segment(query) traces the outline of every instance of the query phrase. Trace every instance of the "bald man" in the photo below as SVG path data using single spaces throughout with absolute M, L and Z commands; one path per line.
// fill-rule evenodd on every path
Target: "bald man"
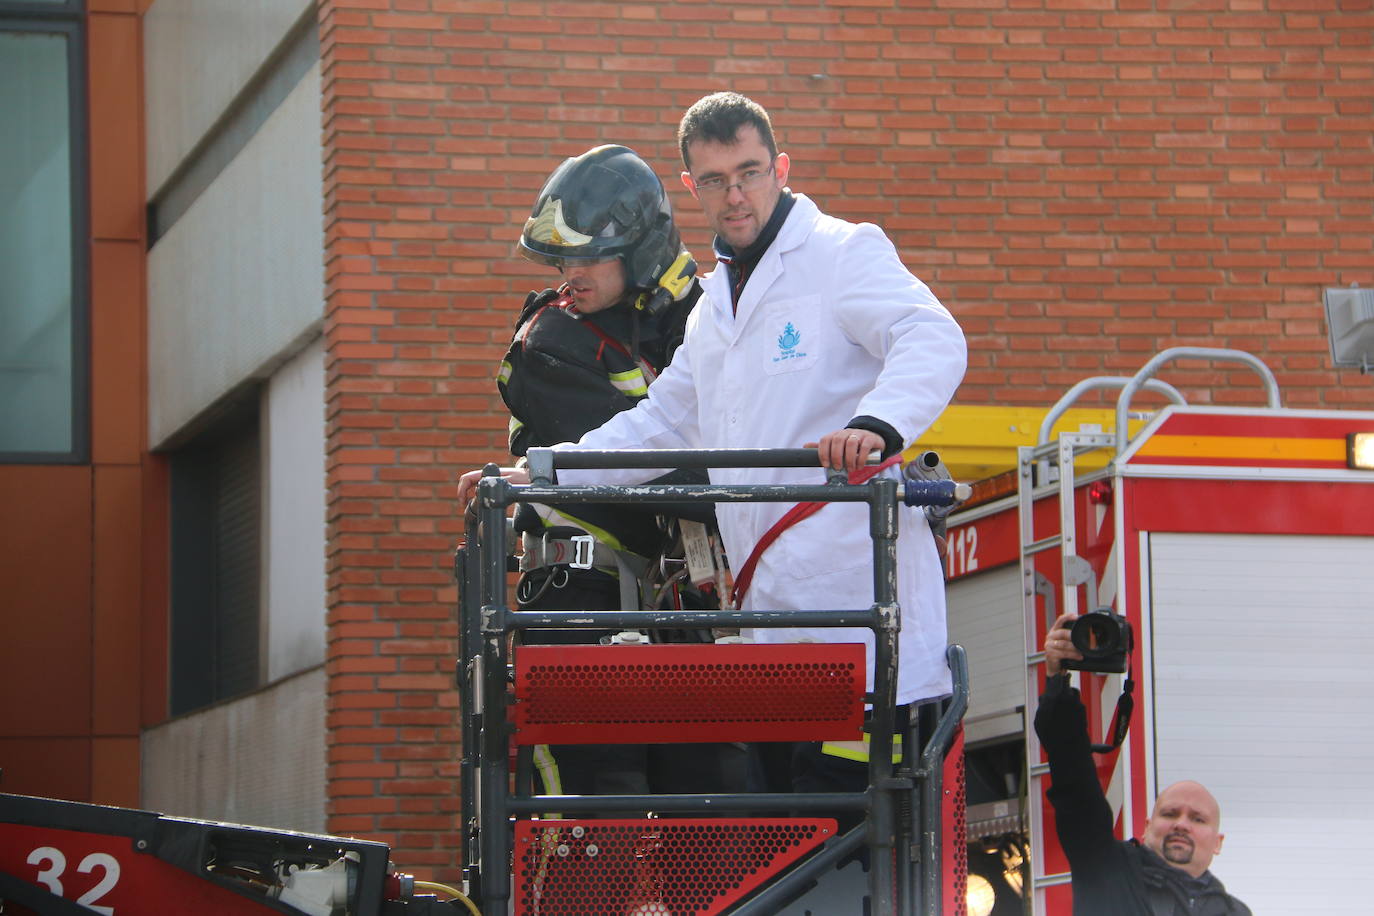
M 1176 782 L 1159 794 L 1142 838 L 1120 842 L 1113 833 L 1114 816 L 1099 783 L 1091 751 L 1085 711 L 1077 690 L 1069 686 L 1065 660 L 1082 660 L 1069 639 L 1074 615 L 1063 615 L 1052 626 L 1045 643 L 1047 682 L 1035 716 L 1035 729 L 1048 755 L 1051 784 L 1047 794 L 1055 812 L 1058 837 L 1071 866 L 1074 916 L 1250 916 L 1250 908 L 1229 894 L 1208 868 L 1223 845 L 1218 801 L 1201 785 L 1191 781 Z

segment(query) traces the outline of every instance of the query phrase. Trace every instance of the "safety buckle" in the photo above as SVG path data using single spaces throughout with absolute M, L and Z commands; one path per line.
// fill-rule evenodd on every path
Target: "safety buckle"
M 588 534 L 575 535 L 570 538 L 573 546 L 573 556 L 569 561 L 567 565 L 572 568 L 583 569 L 591 569 L 593 565 L 593 559 L 595 538 Z

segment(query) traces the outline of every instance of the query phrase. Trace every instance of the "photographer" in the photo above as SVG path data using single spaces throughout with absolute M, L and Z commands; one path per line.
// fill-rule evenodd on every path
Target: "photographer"
M 1186 781 L 1169 786 L 1159 795 L 1141 840 L 1117 841 L 1113 831 L 1114 816 L 1101 787 L 1093 761 L 1085 711 L 1077 690 L 1069 686 L 1065 663 L 1083 661 L 1069 636 L 1074 615 L 1063 615 L 1056 621 L 1045 640 L 1047 683 L 1035 716 L 1035 730 L 1048 755 L 1051 784 L 1047 794 L 1055 812 L 1058 836 L 1072 870 L 1073 911 L 1078 916 L 1250 916 L 1249 907 L 1230 895 L 1207 868 L 1222 846 L 1219 805 L 1209 792 L 1198 783 Z

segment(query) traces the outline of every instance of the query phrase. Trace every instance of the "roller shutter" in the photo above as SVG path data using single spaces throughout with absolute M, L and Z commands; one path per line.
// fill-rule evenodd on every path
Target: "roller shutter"
M 967 653 L 970 672 L 970 705 L 965 719 L 966 741 L 973 742 L 1022 733 L 1022 708 L 1025 702 L 1025 657 L 1020 590 L 1020 569 L 1013 564 L 954 580 L 947 589 L 949 641 L 962 645 Z
M 1374 704 L 1374 542 L 1367 538 L 1290 536 L 1152 534 L 1149 538 L 1154 691 L 1152 719 L 1156 737 L 1155 790 L 1185 777 L 1204 783 L 1220 801 L 1225 845 L 1213 866 L 1218 877 L 1257 914 L 1366 913 L 1370 891 L 1355 879 L 1367 866 L 1367 841 L 1374 810 L 1368 775 L 1374 750 L 1370 711 Z

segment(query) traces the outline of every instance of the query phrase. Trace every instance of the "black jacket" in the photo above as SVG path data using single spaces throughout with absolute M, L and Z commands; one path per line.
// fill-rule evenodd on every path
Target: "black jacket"
M 1099 782 L 1092 757 L 1084 708 L 1076 690 L 1068 686 L 1067 676 L 1049 678 L 1035 715 L 1035 729 L 1048 756 L 1051 784 L 1047 795 L 1054 808 L 1058 837 L 1072 870 L 1073 908 L 1075 916 L 1250 916 L 1250 908 L 1225 892 L 1224 886 L 1208 870 L 1196 880 L 1135 840 L 1117 841 L 1113 831 L 1114 817 Z
M 641 400 L 648 383 L 666 367 L 683 338 L 685 322 L 701 291 L 695 281 L 687 294 L 652 317 L 624 303 L 590 316 L 580 316 L 557 306 L 555 290 L 529 295 L 517 324 L 517 329 L 498 376 L 498 388 L 511 414 L 510 451 L 519 458 L 529 449 L 575 440 Z M 557 512 L 613 547 L 655 557 L 662 540 L 655 517 L 666 508 L 579 504 L 557 506 Z M 537 530 L 542 526 L 530 507 L 522 506 L 516 520 L 519 530 Z M 673 482 L 687 482 L 687 476 L 673 475 Z

